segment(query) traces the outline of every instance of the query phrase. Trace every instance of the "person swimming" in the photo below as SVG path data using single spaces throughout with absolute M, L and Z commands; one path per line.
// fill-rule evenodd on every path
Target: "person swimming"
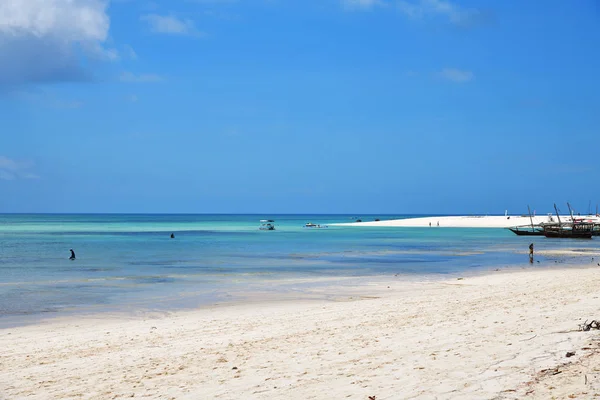
M 70 249 L 71 255 L 69 259 L 71 260 L 75 260 L 76 258 L 75 254 L 73 250 L 74 249 Z
M 175 236 L 173 232 L 170 236 L 170 238 L 175 238 Z

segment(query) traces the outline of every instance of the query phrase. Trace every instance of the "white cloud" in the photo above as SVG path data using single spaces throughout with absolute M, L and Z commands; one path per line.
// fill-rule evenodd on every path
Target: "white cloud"
M 42 0 L 10 1 L 0 2 L 0 32 L 13 35 L 30 34 L 39 37 L 55 35 L 66 41 L 78 41 L 83 40 L 102 41 L 106 39 L 109 26 L 109 19 L 105 12 L 106 4 L 99 0 Z
M 488 22 L 490 15 L 485 14 L 476 9 L 469 9 L 463 8 L 452 2 L 447 0 L 340 0 L 343 6 L 348 9 L 370 10 L 376 6 L 396 6 L 400 12 L 410 18 L 419 19 L 436 16 L 448 19 L 452 24 L 463 27 L 470 27 L 477 24 Z
M 463 70 L 451 68 L 445 68 L 439 72 L 439 76 L 444 79 L 449 80 L 453 82 L 462 83 L 470 81 L 474 78 L 474 74 L 470 71 Z
M 156 74 L 144 74 L 136 75 L 130 72 L 123 72 L 119 78 L 122 82 L 135 83 L 146 83 L 159 82 L 164 80 L 162 77 Z
M 160 33 L 178 35 L 199 35 L 202 33 L 198 32 L 193 21 L 188 19 L 180 19 L 174 16 L 163 16 L 155 14 L 148 14 L 140 17 L 141 20 L 147 22 L 149 25 L 151 30 L 156 33 Z
M 399 0 L 397 3 L 398 9 L 404 14 L 412 18 L 423 18 L 429 16 L 439 16 L 447 18 L 452 23 L 461 26 L 468 26 L 483 19 L 483 15 L 479 10 L 473 9 L 464 9 L 448 1 L 442 0 Z
M 1 169 L 0 170 L 0 180 L 14 180 L 15 178 L 13 174 L 8 172 Z
M 84 102 L 76 100 L 72 101 L 64 101 L 56 100 L 55 102 L 50 105 L 53 107 L 59 109 L 78 109 L 84 106 Z
M 34 167 L 34 163 L 30 161 L 20 161 L 14 160 L 4 156 L 0 156 L 0 180 L 32 179 L 36 179 L 40 178 L 30 170 Z
M 127 57 L 131 60 L 137 60 L 138 58 L 138 56 L 134 49 L 130 46 L 129 45 L 125 45 L 124 48 L 124 52 Z
M 105 48 L 104 44 L 108 36 L 110 21 L 106 11 L 108 1 L 102 0 L 0 0 L 0 80 L 0 85 L 17 85 L 22 83 L 89 79 L 89 75 L 80 65 L 80 58 L 82 54 L 102 60 L 114 60 L 119 56 L 115 50 Z
M 342 0 L 342 3 L 344 7 L 351 9 L 369 9 L 375 6 L 386 4 L 381 0 Z

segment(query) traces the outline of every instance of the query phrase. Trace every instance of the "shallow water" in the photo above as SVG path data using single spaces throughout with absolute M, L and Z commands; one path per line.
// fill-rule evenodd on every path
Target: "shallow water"
M 232 293 L 243 291 L 288 291 L 294 279 L 303 279 L 303 285 L 294 285 L 294 290 L 316 284 L 323 278 L 368 277 L 400 274 L 412 279 L 438 279 L 457 274 L 513 265 L 528 266 L 527 248 L 532 238 L 518 237 L 505 229 L 331 227 L 320 229 L 303 228 L 304 223 L 326 224 L 352 221 L 359 217 L 366 220 L 410 217 L 401 215 L 354 216 L 348 215 L 0 215 L 0 318 L 17 315 L 92 310 L 178 309 L 232 300 Z M 536 249 L 576 248 L 592 249 L 595 241 L 577 241 L 535 238 Z M 276 231 L 258 231 L 259 220 L 268 218 L 276 221 Z M 535 257 L 540 266 L 566 261 L 564 257 L 542 257 Z M 75 249 L 77 260 L 69 260 L 69 248 Z M 568 263 L 589 259 L 583 256 Z

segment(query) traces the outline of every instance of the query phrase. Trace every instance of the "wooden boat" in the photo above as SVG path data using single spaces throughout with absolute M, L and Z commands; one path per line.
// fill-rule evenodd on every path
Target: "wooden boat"
M 544 236 L 544 230 L 542 226 L 538 225 L 534 225 L 529 204 L 528 206 L 528 211 L 531 223 L 531 225 L 513 227 L 508 229 L 512 232 L 519 236 Z
M 528 226 L 520 226 L 508 228 L 509 230 L 519 236 L 544 236 L 544 231 L 543 227 L 539 226 L 532 226 L 526 225 Z
M 600 236 L 600 224 L 597 219 L 590 216 L 586 217 L 572 217 L 573 222 L 577 224 L 591 224 L 592 226 L 592 236 Z
M 543 226 L 544 230 L 544 236 L 548 238 L 567 238 L 588 239 L 592 239 L 595 224 L 581 221 L 576 221 L 569 203 L 567 203 L 571 216 L 571 222 L 563 223 L 560 218 L 559 212 L 555 203 L 554 206 L 559 224 L 548 224 Z
M 588 217 L 575 217 L 569 203 L 567 203 L 571 216 L 570 221 L 565 222 L 561 221 L 559 212 L 555 203 L 554 206 L 558 222 L 554 222 L 551 218 L 549 222 L 534 224 L 529 206 L 528 207 L 529 215 L 531 223 L 530 225 L 512 227 L 507 229 L 519 236 L 544 236 L 550 238 L 574 238 L 589 239 L 593 236 L 600 236 L 600 224 L 596 219 Z
M 594 228 L 594 224 L 580 223 L 563 223 L 565 224 L 553 225 L 549 225 L 544 227 L 544 236 L 550 238 L 568 238 L 591 239 L 593 235 Z

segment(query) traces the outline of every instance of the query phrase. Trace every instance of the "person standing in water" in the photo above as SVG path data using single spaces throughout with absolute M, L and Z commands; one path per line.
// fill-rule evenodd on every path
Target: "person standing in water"
M 170 238 L 175 238 L 175 236 L 173 232 L 170 236 Z
M 74 249 L 70 249 L 71 255 L 69 259 L 71 260 L 75 260 L 76 258 L 75 254 L 73 250 Z
M 534 245 L 532 242 L 529 246 L 529 255 L 530 263 L 533 263 L 534 251 Z

